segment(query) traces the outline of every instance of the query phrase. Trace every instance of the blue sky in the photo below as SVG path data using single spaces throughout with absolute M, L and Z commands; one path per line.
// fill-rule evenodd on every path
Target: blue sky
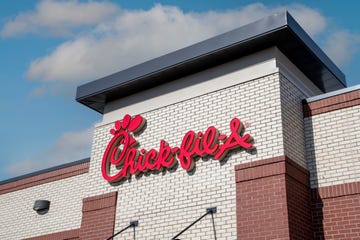
M 85 158 L 90 156 L 93 125 L 101 120 L 101 115 L 83 106 L 75 101 L 76 87 L 81 84 L 115 72 L 130 66 L 232 29 L 283 9 L 287 8 L 323 50 L 327 53 L 346 75 L 348 86 L 352 86 L 360 83 L 360 72 L 357 68 L 360 64 L 360 18 L 358 12 L 360 5 L 359 1 L 330 1 L 326 0 L 294 2 L 290 1 L 233 1 L 227 0 L 217 1 L 152 1 L 148 0 L 134 1 L 58 1 L 52 0 L 34 1 L 6 0 L 0 2 L 0 81 L 2 85 L 0 92 L 1 123 L 0 128 L 0 181 L 9 178 L 41 169 Z

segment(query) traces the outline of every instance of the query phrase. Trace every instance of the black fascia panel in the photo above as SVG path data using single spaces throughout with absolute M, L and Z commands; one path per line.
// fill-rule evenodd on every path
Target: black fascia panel
M 291 55 L 290 59 L 296 65 L 307 75 L 309 79 L 313 81 L 319 88 L 325 92 L 333 91 L 342 88 L 346 87 L 346 83 L 345 76 L 342 72 L 330 59 L 317 45 L 302 28 L 288 12 L 287 14 L 287 20 L 288 28 L 292 33 L 294 40 L 299 44 L 295 44 L 292 46 L 288 44 L 280 43 L 279 47 L 287 56 Z M 291 47 L 298 49 L 294 51 L 288 50 L 286 52 L 285 48 L 290 46 Z M 307 51 L 303 51 L 304 48 Z
M 104 108 L 106 103 L 180 78 L 242 57 L 273 46 L 277 46 L 311 81 L 323 91 L 327 92 L 345 87 L 345 76 L 337 67 L 322 51 L 296 22 L 287 11 L 282 13 L 275 14 L 228 32 L 179 50 L 151 60 L 116 73 L 85 84 L 78 87 L 77 91 L 76 100 L 100 113 L 104 113 Z

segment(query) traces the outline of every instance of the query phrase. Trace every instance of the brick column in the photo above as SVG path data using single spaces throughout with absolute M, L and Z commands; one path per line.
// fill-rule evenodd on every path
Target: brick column
M 80 239 L 95 240 L 106 239 L 114 234 L 114 229 L 116 210 L 117 192 L 114 192 L 106 194 L 100 195 L 83 199 L 83 208 L 82 210 L 83 214 L 80 232 Z
M 237 235 L 238 239 L 246 240 L 263 238 L 270 239 L 312 239 L 310 202 L 310 193 L 308 172 L 303 168 L 285 156 L 275 157 L 276 158 L 267 159 L 235 166 L 236 182 L 236 187 L 237 229 Z
M 360 182 L 356 182 L 352 183 L 349 183 L 312 189 L 312 209 L 314 232 L 314 239 L 318 240 L 325 239 L 347 239 L 351 240 L 360 239 Z

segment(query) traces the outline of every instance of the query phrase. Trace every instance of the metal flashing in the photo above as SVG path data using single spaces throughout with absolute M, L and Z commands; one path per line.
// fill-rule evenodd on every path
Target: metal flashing
M 164 83 L 169 82 L 242 57 L 270 47 L 275 46 L 297 66 L 323 93 L 346 87 L 345 76 L 339 69 L 304 31 L 288 12 L 284 12 L 266 17 L 260 20 L 206 40 L 162 56 L 88 83 L 82 85 L 77 88 L 76 100 L 99 113 L 103 113 L 106 103 L 156 86 Z
M 319 95 L 312 97 L 306 99 L 307 104 L 308 103 L 320 100 L 331 97 L 346 93 L 354 91 L 360 90 L 360 84 L 354 86 L 342 89 L 341 89 L 334 91 Z

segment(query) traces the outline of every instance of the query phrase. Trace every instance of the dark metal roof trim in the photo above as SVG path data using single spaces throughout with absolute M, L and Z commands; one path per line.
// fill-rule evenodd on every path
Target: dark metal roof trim
M 319 95 L 311 97 L 306 99 L 306 102 L 309 103 L 320 100 L 328 98 L 342 94 L 348 93 L 354 91 L 360 90 L 360 84 L 353 86 L 342 89 L 341 89 L 334 91 Z
M 76 100 L 100 113 L 104 113 L 104 107 L 107 102 L 127 96 L 167 82 L 173 81 L 180 78 L 236 59 L 267 48 L 274 46 L 278 47 L 298 68 L 324 92 L 336 90 L 346 86 L 345 76 L 331 60 L 326 55 L 296 22 L 286 10 L 284 13 L 275 14 L 228 32 L 143 63 L 88 83 L 79 86 L 77 90 Z
M 80 160 L 64 164 L 52 167 L 27 174 L 12 178 L 6 180 L 0 181 L 0 185 L 16 181 L 31 177 L 46 173 L 65 168 L 88 162 L 90 161 L 90 158 L 87 158 Z

